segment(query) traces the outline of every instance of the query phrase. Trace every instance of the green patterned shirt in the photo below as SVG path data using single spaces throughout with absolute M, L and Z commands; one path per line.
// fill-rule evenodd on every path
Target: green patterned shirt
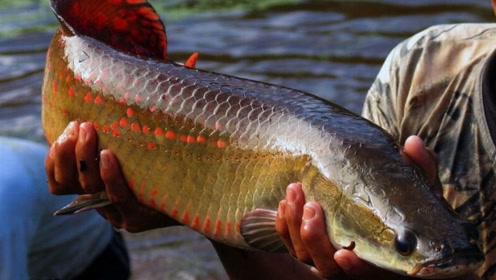
M 369 92 L 365 102 L 363 115 L 382 127 L 403 143 L 409 135 L 419 135 L 439 156 L 440 177 L 444 188 L 444 196 L 458 213 L 478 224 L 481 235 L 481 244 L 488 260 L 478 271 L 482 279 L 496 279 L 496 184 L 495 169 L 496 148 L 489 127 L 494 127 L 494 114 L 485 113 L 483 104 L 495 99 L 493 88 L 496 86 L 496 72 L 491 70 L 496 63 L 496 56 L 491 56 L 496 49 L 496 24 L 456 24 L 434 26 L 408 39 L 399 45 L 390 53 Z

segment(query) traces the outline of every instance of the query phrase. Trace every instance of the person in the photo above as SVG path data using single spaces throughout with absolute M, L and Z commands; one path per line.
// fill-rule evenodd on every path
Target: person
M 383 65 L 365 100 L 363 115 L 389 132 L 404 145 L 404 151 L 417 164 L 421 165 L 429 178 L 441 179 L 443 196 L 459 215 L 472 221 L 480 228 L 482 250 L 486 253 L 486 261 L 475 275 L 465 276 L 461 279 L 494 279 L 496 275 L 496 226 L 493 222 L 495 218 L 496 192 L 496 148 L 494 144 L 496 137 L 496 95 L 494 77 L 496 68 L 496 54 L 494 46 L 496 39 L 496 24 L 453 24 L 434 26 L 411 37 L 394 48 Z M 312 275 L 335 279 L 347 277 L 358 279 L 401 279 L 361 261 L 349 250 L 335 250 L 327 239 L 322 211 L 319 205 L 312 202 L 305 202 L 304 195 L 298 183 L 288 186 L 287 198 L 281 202 L 278 213 L 277 227 L 289 250 L 297 259 L 313 265 Z M 113 224 L 126 228 L 134 224 L 133 216 L 123 203 L 130 199 L 127 194 L 121 196 L 124 190 L 109 184 L 118 180 L 118 164 L 110 151 L 102 151 L 101 156 L 110 160 L 112 169 L 102 169 L 100 189 L 106 188 L 112 195 L 113 206 L 101 211 Z M 65 190 L 72 192 L 89 191 L 84 180 L 78 185 L 78 178 L 67 177 L 65 181 L 52 180 L 50 186 L 52 192 L 57 193 Z M 47 174 L 62 173 L 71 175 L 71 170 L 60 165 L 60 160 L 47 161 Z M 57 149 L 55 159 L 62 157 L 64 148 L 71 154 L 71 144 L 66 143 L 61 150 Z M 221 259 L 231 253 L 217 249 Z M 230 270 L 230 266 L 236 259 L 232 258 L 225 269 Z M 493 8 L 496 14 L 496 0 L 492 0 Z M 76 146 L 77 139 L 76 134 L 72 140 Z M 75 161 L 76 157 L 73 149 L 71 157 Z M 99 170 L 96 162 L 94 170 Z M 92 174 L 97 178 L 101 174 Z
M 54 211 L 72 201 L 75 196 L 55 196 L 49 193 L 46 187 L 46 179 L 44 163 L 48 150 L 46 145 L 9 137 L 0 137 L 0 157 L 3 163 L 0 172 L 0 279 L 128 279 L 130 275 L 130 266 L 126 248 L 122 237 L 114 231 L 110 225 L 96 213 L 89 212 L 75 217 L 64 216 L 60 217 L 53 217 Z

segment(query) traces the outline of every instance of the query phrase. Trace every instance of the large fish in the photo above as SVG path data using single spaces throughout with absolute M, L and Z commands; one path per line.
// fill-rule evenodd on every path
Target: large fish
M 319 202 L 325 212 L 329 238 L 336 247 L 346 247 L 352 244 L 357 255 L 366 261 L 398 273 L 427 278 L 453 276 L 476 269 L 485 258 L 478 247 L 478 233 L 474 225 L 459 218 L 435 196 L 429 183 L 416 166 L 405 163 L 395 140 L 376 125 L 334 104 L 305 92 L 275 85 L 204 71 L 167 60 L 165 28 L 155 10 L 145 0 L 51 0 L 51 6 L 61 24 L 48 50 L 43 87 L 43 124 L 48 142 L 52 143 L 71 120 L 92 122 L 97 131 L 100 147 L 112 150 L 120 160 L 125 177 L 139 201 L 168 215 L 210 238 L 238 248 L 278 251 L 284 248 L 275 230 L 275 212 L 288 184 L 292 182 L 301 182 L 308 200 Z

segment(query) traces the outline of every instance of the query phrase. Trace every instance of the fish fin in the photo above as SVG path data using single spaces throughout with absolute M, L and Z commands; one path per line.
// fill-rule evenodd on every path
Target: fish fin
M 271 252 L 288 252 L 282 240 L 276 230 L 276 222 L 277 212 L 272 210 L 264 209 L 255 209 L 245 215 L 241 221 L 240 228 L 241 234 L 247 243 L 255 248 Z
M 197 60 L 198 60 L 199 54 L 198 52 L 194 52 L 194 53 L 190 55 L 188 59 L 185 61 L 184 66 L 191 68 L 195 68 Z
M 62 25 L 62 31 L 67 36 L 76 34 L 90 37 L 106 44 L 117 50 L 133 55 L 150 58 L 163 60 L 167 58 L 167 40 L 165 31 L 165 27 L 159 16 L 152 6 L 145 0 L 87 0 L 83 1 L 79 0 L 51 0 L 49 4 Z
M 84 194 L 77 197 L 70 203 L 62 208 L 58 210 L 54 213 L 54 216 L 67 215 L 76 214 L 108 205 L 111 203 L 108 198 L 106 192 L 101 192 L 93 194 Z

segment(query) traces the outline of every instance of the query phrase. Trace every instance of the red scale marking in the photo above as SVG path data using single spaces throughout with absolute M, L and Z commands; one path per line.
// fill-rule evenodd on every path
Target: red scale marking
M 209 217 L 206 217 L 206 218 L 204 222 L 202 231 L 205 233 L 210 233 L 211 229 L 211 221 Z
M 152 142 L 148 142 L 147 146 L 148 148 L 148 149 L 152 150 L 156 148 L 156 145 Z
M 222 223 L 221 221 L 217 219 L 215 223 L 214 232 L 214 236 L 218 236 L 221 233 L 222 229 Z
M 119 123 L 116 121 L 111 124 L 111 129 L 114 130 L 118 128 L 119 127 Z
M 93 126 L 95 129 L 95 130 L 99 130 L 100 126 L 96 121 L 95 123 L 94 121 Z
M 153 207 L 157 206 L 156 205 L 155 197 L 156 197 L 158 193 L 158 189 L 155 187 L 151 190 L 150 194 L 151 194 L 149 201 L 149 204 Z
M 198 135 L 196 141 L 199 143 L 206 143 L 207 141 L 206 137 L 205 137 L 201 135 Z
M 186 225 L 189 224 L 190 219 L 189 216 L 189 211 L 185 211 L 182 218 L 182 223 Z
M 174 208 L 171 213 L 171 217 L 174 218 L 176 218 L 178 214 L 178 212 L 177 208 Z
M 139 125 L 140 124 L 138 124 L 134 122 L 131 124 L 131 130 L 137 132 L 137 131 L 141 131 L 141 129 Z
M 102 97 L 98 94 L 95 98 L 95 104 L 103 104 L 104 101 Z
M 186 141 L 186 143 L 190 144 L 194 144 L 196 142 L 196 138 L 194 136 L 188 135 Z
M 129 119 L 130 118 L 134 116 L 134 110 L 131 108 L 127 108 L 126 113 Z
M 75 92 L 73 88 L 71 87 L 69 87 L 68 94 L 70 98 L 74 98 L 75 96 Z
M 135 98 L 135 102 L 139 103 L 140 102 L 142 101 L 142 96 L 140 95 L 136 95 Z
M 165 133 L 165 137 L 168 139 L 175 139 L 176 137 L 176 133 L 172 131 L 168 130 L 170 131 L 168 131 Z
M 195 216 L 193 219 L 191 226 L 191 228 L 197 230 L 199 229 L 199 225 L 200 221 L 199 222 L 199 217 L 200 216 L 196 215 Z
M 187 142 L 187 136 L 185 135 L 180 135 L 179 140 L 182 142 Z
M 144 134 L 148 134 L 150 132 L 150 128 L 146 125 L 144 127 L 143 125 L 142 131 Z
M 216 144 L 218 148 L 225 148 L 227 146 L 227 142 L 222 140 L 218 140 Z
M 164 135 L 164 131 L 160 128 L 156 128 L 154 132 L 154 134 L 158 137 L 162 136 Z
M 127 119 L 123 117 L 123 118 L 120 119 L 119 124 L 121 127 L 126 127 L 130 124 L 129 123 Z
M 106 133 L 110 132 L 110 127 L 107 125 L 103 125 L 102 130 L 105 134 Z
M 120 135 L 120 133 L 118 129 L 114 129 L 113 131 L 112 129 L 112 133 L 113 137 L 119 137 Z
M 85 102 L 91 102 L 92 100 L 91 92 L 87 92 L 84 98 Z
M 150 195 L 151 193 L 151 197 L 155 197 L 158 193 L 158 189 L 155 187 L 151 190 Z

